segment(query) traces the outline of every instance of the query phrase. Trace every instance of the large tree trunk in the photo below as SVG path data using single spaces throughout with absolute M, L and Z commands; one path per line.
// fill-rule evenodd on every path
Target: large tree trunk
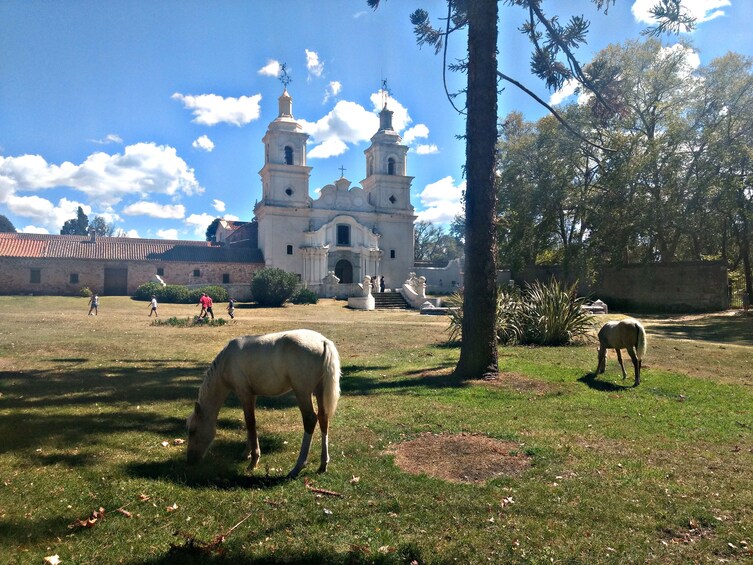
M 497 293 L 496 270 L 496 230 L 495 223 L 496 195 L 494 179 L 497 132 L 497 63 L 496 54 L 498 9 L 497 0 L 474 0 L 468 3 L 468 70 L 466 148 L 466 166 L 467 186 L 465 198 L 465 262 L 462 343 L 460 356 L 454 375 L 462 380 L 495 377 L 498 373 L 498 358 L 495 326 Z

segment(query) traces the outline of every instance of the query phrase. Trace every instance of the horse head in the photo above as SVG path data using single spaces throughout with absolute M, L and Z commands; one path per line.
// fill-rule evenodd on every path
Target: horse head
M 211 418 L 207 418 L 200 404 L 196 401 L 194 410 L 187 420 L 188 441 L 187 448 L 187 459 L 189 465 L 196 464 L 202 460 L 206 453 L 216 433 L 216 421 L 211 421 Z

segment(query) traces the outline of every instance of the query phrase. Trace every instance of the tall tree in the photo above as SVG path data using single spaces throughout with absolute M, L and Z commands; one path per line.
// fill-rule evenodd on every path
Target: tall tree
M 4 215 L 0 215 L 0 233 L 16 233 L 16 229 L 13 225 L 11 221 Z
M 207 228 L 205 233 L 206 241 L 211 242 L 216 242 L 216 234 L 221 218 L 215 218 L 210 224 Z
M 439 54 L 449 34 L 467 27 L 468 59 L 453 68 L 467 72 L 466 105 L 466 164 L 467 188 L 465 196 L 465 287 L 463 311 L 463 333 L 460 358 L 453 375 L 460 379 L 471 379 L 496 376 L 498 372 L 498 357 L 496 339 L 496 267 L 494 153 L 496 138 L 497 80 L 501 79 L 522 88 L 541 103 L 547 105 L 519 82 L 499 71 L 497 67 L 498 0 L 448 0 L 447 18 L 443 30 L 432 27 L 426 10 L 416 10 L 411 17 L 418 43 L 433 45 Z M 585 42 L 589 22 L 581 17 L 572 17 L 563 27 L 557 16 L 547 17 L 543 12 L 541 0 L 506 0 L 506 4 L 523 8 L 528 16 L 521 30 L 530 38 L 533 47 L 531 70 L 552 89 L 560 89 L 565 81 L 573 79 L 594 91 L 598 100 L 607 103 L 595 88 L 603 78 L 598 74 L 586 76 L 572 51 Z M 659 28 L 676 22 L 684 23 L 678 0 L 660 0 L 653 12 L 661 18 Z M 599 10 L 605 9 L 616 0 L 592 0 Z M 366 0 L 372 8 L 377 8 L 381 0 Z M 559 120 L 564 121 L 551 107 L 547 106 Z
M 104 218 L 100 216 L 96 216 L 92 222 L 90 223 L 89 228 L 94 228 L 96 235 L 101 236 L 111 237 L 115 232 L 115 226 L 108 224 Z
M 84 212 L 80 205 L 77 209 L 77 214 L 76 218 L 69 219 L 64 223 L 60 233 L 62 235 L 88 235 L 88 228 L 89 224 L 88 217 Z

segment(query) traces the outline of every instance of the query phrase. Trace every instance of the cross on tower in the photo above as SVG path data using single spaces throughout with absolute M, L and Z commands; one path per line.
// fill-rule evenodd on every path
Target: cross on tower
M 344 177 L 344 171 L 347 170 L 344 166 L 340 165 L 342 166 L 338 169 L 341 171 L 341 178 Z
M 282 83 L 286 89 L 288 84 L 293 81 L 288 72 L 287 67 L 285 62 L 281 66 L 279 79 Z

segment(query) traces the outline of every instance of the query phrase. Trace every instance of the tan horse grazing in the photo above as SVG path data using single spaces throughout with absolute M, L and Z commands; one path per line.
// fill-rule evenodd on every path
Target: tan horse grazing
M 321 463 L 318 472 L 325 472 L 329 461 L 328 444 L 328 422 L 335 412 L 340 394 L 340 358 L 334 343 L 318 333 L 310 330 L 301 329 L 258 336 L 246 336 L 231 340 L 216 357 L 207 371 L 193 412 L 187 419 L 188 437 L 187 456 L 189 464 L 195 464 L 203 458 L 215 436 L 218 413 L 229 393 L 234 392 L 239 399 L 243 408 L 248 436 L 244 457 L 250 459 L 249 468 L 255 468 L 261 458 L 255 419 L 256 396 L 276 396 L 293 390 L 302 415 L 304 432 L 298 460 L 287 477 L 295 478 L 306 463 L 314 430 L 318 419 L 322 435 Z M 318 415 L 313 409 L 312 394 L 317 398 Z
M 599 344 L 597 375 L 605 371 L 607 349 L 611 348 L 615 349 L 623 378 L 627 378 L 621 355 L 620 349 L 626 349 L 633 363 L 635 376 L 634 386 L 638 386 L 640 382 L 640 372 L 642 364 L 642 359 L 645 354 L 647 343 L 645 329 L 638 320 L 630 318 L 624 320 L 608 322 L 601 328 L 598 334 Z

